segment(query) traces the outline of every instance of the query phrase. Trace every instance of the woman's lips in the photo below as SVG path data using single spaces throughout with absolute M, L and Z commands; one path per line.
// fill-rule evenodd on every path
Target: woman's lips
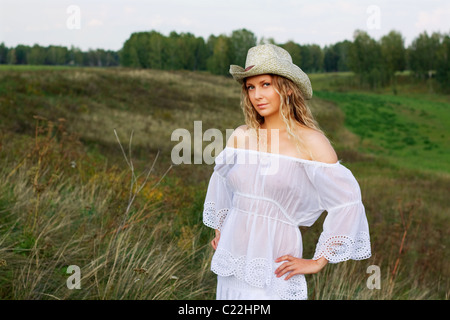
M 267 102 L 266 104 L 260 104 L 256 105 L 260 108 L 264 108 L 263 107 L 267 106 Z

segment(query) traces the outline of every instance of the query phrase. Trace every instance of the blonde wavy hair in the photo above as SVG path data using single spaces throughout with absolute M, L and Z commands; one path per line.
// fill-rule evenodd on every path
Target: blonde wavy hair
M 313 159 L 312 153 L 306 147 L 300 136 L 293 131 L 297 124 L 323 133 L 313 116 L 303 97 L 302 93 L 298 86 L 294 84 L 291 80 L 281 76 L 270 74 L 275 91 L 280 95 L 280 102 L 279 113 L 285 124 L 288 134 L 293 137 L 299 154 L 306 152 Z M 243 111 L 247 127 L 256 130 L 258 143 L 260 141 L 259 130 L 261 126 L 264 122 L 264 118 L 256 111 L 251 102 L 248 94 L 248 90 L 246 86 L 246 81 L 244 80 L 241 93 L 241 107 Z

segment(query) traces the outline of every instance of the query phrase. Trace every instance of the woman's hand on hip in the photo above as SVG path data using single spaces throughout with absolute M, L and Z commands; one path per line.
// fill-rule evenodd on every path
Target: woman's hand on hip
M 214 250 L 216 250 L 220 239 L 220 231 L 217 229 L 215 229 L 215 237 L 211 242 L 211 244 Z
M 275 270 L 276 277 L 280 277 L 289 272 L 285 279 L 286 281 L 293 276 L 299 274 L 313 274 L 318 272 L 323 269 L 328 262 L 325 258 L 322 257 L 317 260 L 313 260 L 307 259 L 297 258 L 290 255 L 281 256 L 274 261 L 278 263 L 284 261 L 286 261 Z

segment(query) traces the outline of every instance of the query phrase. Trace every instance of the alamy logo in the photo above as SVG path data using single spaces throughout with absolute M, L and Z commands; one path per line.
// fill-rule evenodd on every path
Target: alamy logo
M 226 142 L 231 138 L 236 140 L 239 145 L 245 145 L 247 149 L 263 151 L 259 154 L 251 152 L 247 154 L 240 152 L 235 156 L 230 156 L 230 154 L 221 153 L 224 148 L 224 140 L 222 132 L 218 129 L 214 128 L 210 128 L 203 132 L 202 125 L 202 121 L 194 121 L 193 139 L 190 131 L 184 128 L 179 128 L 174 130 L 171 135 L 171 141 L 179 141 L 172 149 L 171 154 L 172 163 L 176 165 L 183 164 L 191 164 L 193 159 L 193 164 L 200 164 L 204 163 L 209 164 L 219 163 L 224 164 L 256 164 L 258 161 L 265 165 L 263 170 L 261 170 L 261 175 L 272 175 L 278 172 L 279 162 L 277 157 L 273 157 L 268 161 L 267 149 L 268 141 L 267 129 L 259 129 L 259 139 L 255 129 L 247 129 L 244 135 L 239 134 L 232 138 L 233 129 L 226 129 Z M 276 129 L 270 130 L 271 153 L 278 153 L 279 149 L 279 131 Z M 203 142 L 211 142 L 206 146 L 203 150 Z
M 76 5 L 69 5 L 71 6 L 67 7 L 66 13 L 71 15 L 67 18 L 66 23 L 66 25 L 69 30 L 80 29 L 81 29 L 81 14 L 80 7 Z
M 381 10 L 379 6 L 375 5 L 371 5 L 367 8 L 366 13 L 369 14 L 369 15 L 366 21 L 367 28 L 370 30 L 376 29 L 377 30 L 381 29 Z
M 367 282 L 367 288 L 372 290 L 375 289 L 381 289 L 381 284 L 380 275 L 381 277 L 380 267 L 376 265 L 371 265 L 367 268 L 366 272 L 369 274 L 372 274 L 368 277 Z
M 67 269 L 67 274 L 71 274 L 67 280 L 66 282 L 67 288 L 71 290 L 74 289 L 81 289 L 81 271 L 79 266 L 75 265 L 69 265 Z

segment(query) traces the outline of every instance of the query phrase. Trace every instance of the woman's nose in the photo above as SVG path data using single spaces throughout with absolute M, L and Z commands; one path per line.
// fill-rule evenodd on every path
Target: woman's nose
M 262 97 L 262 90 L 258 88 L 255 88 L 255 99 L 261 99 Z

